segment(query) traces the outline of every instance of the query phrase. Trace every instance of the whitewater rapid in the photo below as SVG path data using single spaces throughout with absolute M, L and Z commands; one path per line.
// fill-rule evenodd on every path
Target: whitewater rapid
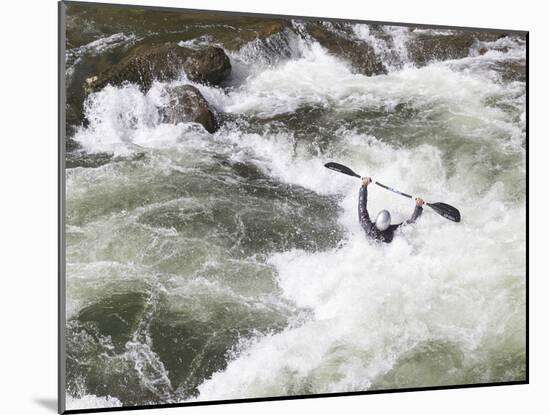
M 113 291 L 151 290 L 169 305 L 148 305 L 151 316 L 166 307 L 177 315 L 207 322 L 214 314 L 207 304 L 241 304 L 237 316 L 261 316 L 266 321 L 233 344 L 224 364 L 200 381 L 192 394 L 169 381 L 171 372 L 159 358 L 149 332 L 133 340 L 141 345 L 151 366 L 139 372 L 144 379 L 151 376 L 165 401 L 230 399 L 515 380 L 524 377 L 526 245 L 525 176 L 525 82 L 501 82 L 490 68 L 496 62 L 524 59 L 524 45 L 499 38 L 488 53 L 416 67 L 407 62 L 403 38 L 411 35 L 402 28 L 388 28 L 393 44 L 374 38 L 366 24 L 353 27 L 358 40 L 372 43 L 380 55 L 393 50 L 388 74 L 368 77 L 355 73 L 348 63 L 330 54 L 318 43 L 292 37 L 283 43 L 289 50 L 275 61 L 251 60 L 250 46 L 231 56 L 235 72 L 227 89 L 191 83 L 185 76 L 170 82 L 157 82 L 145 93 L 135 85 L 109 86 L 89 96 L 84 106 L 88 124 L 79 128 L 73 138 L 90 154 L 109 152 L 121 159 L 93 169 L 78 168 L 67 170 L 68 254 L 68 319 L 75 318 L 83 308 Z M 447 221 L 426 207 L 419 223 L 401 230 L 390 246 L 368 242 L 357 220 L 358 180 L 322 168 L 326 161 L 338 161 L 410 194 L 458 206 L 463 218 L 460 224 Z M 195 124 L 161 124 L 160 110 L 168 104 L 167 89 L 180 84 L 193 84 L 216 110 L 229 118 L 213 136 Z M 379 188 L 370 187 L 368 208 L 371 214 L 386 207 L 396 222 L 410 217 L 414 203 Z M 264 202 L 254 192 L 242 196 L 238 190 L 247 180 L 226 167 L 246 165 L 261 190 L 301 195 L 293 203 L 282 199 Z M 270 238 L 269 215 L 281 228 L 288 219 L 295 227 L 287 232 L 306 233 L 273 244 L 248 241 L 251 233 L 261 240 Z M 76 406 L 121 404 L 116 396 L 97 397 L 90 393 L 68 403 Z M 255 228 L 246 216 L 266 218 L 267 226 Z M 294 128 L 292 115 L 300 112 L 310 118 Z M 143 355 L 131 355 L 127 344 L 125 359 L 143 363 Z M 208 191 L 226 184 L 235 195 Z M 197 179 L 180 191 L 184 178 Z M 133 156 L 142 153 L 147 157 L 134 161 Z M 121 35 L 110 40 L 116 42 L 127 39 Z M 191 314 L 186 307 L 194 300 Z

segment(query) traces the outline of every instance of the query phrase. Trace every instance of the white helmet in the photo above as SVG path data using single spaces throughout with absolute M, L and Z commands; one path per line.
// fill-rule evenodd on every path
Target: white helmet
M 381 231 L 385 231 L 390 225 L 391 221 L 391 217 L 390 213 L 386 210 L 381 210 L 378 214 L 375 221 L 375 225 L 377 229 Z

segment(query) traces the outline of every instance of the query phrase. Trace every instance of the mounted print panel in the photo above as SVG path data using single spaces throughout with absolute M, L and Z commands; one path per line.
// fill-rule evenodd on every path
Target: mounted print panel
M 60 5 L 60 261 L 60 412 L 189 404 L 517 383 L 527 383 L 527 129 L 527 32 L 175 9 L 62 1 Z

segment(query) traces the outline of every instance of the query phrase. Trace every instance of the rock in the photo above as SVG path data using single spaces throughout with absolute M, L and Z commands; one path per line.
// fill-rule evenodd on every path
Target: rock
M 87 153 L 82 150 L 66 154 L 65 166 L 67 169 L 79 167 L 84 168 L 96 168 L 109 163 L 116 163 L 126 161 L 138 161 L 142 160 L 146 157 L 146 153 L 138 153 L 128 156 L 115 156 L 111 153 L 102 152 L 100 153 Z
M 352 37 L 347 37 L 344 29 L 340 30 L 331 30 L 331 26 L 326 26 L 321 23 L 307 23 L 307 29 L 308 33 L 332 54 L 342 58 L 350 62 L 354 70 L 362 74 L 369 76 L 388 73 L 386 69 L 372 47 L 365 43 L 358 43 Z
M 166 44 L 159 46 L 143 46 L 135 49 L 118 63 L 109 69 L 95 76 L 86 79 L 84 89 L 86 93 L 98 91 L 108 84 L 119 85 L 126 81 L 138 84 L 143 90 L 147 90 L 155 79 L 162 81 L 176 79 L 183 70 L 191 81 L 206 83 L 216 85 L 223 81 L 229 74 L 231 70 L 230 60 L 222 49 L 217 47 L 208 47 L 201 49 L 193 49 L 181 47 L 175 44 Z
M 478 41 L 493 41 L 505 35 L 501 33 L 489 32 L 476 32 L 464 31 L 451 34 L 453 35 L 423 33 L 416 35 L 414 39 L 408 42 L 409 58 L 418 66 L 424 66 L 431 61 L 440 61 L 452 59 L 460 59 L 468 56 L 470 52 L 470 48 Z
M 169 89 L 170 99 L 169 105 L 163 110 L 163 121 L 171 123 L 188 122 L 196 122 L 202 125 L 208 132 L 213 133 L 218 130 L 219 125 L 215 111 L 209 105 L 198 89 L 190 85 L 183 85 Z
M 100 153 L 94 153 L 90 154 L 83 151 L 76 151 L 78 152 L 67 153 L 65 162 L 65 166 L 67 169 L 79 167 L 86 168 L 96 168 L 109 163 L 113 161 L 114 157 L 113 154 L 104 152 Z
M 492 69 L 494 69 L 501 73 L 502 80 L 507 82 L 518 81 L 522 82 L 526 82 L 527 73 L 527 69 L 525 63 L 521 61 L 504 61 Z
M 284 23 L 284 21 L 274 21 L 272 22 L 266 22 L 258 28 L 258 36 L 263 39 L 264 39 L 277 33 L 278 33 L 282 32 L 285 28 L 286 27 Z
M 209 46 L 203 49 L 193 51 L 188 59 L 184 63 L 183 68 L 188 77 L 191 81 L 215 85 L 217 85 L 227 78 L 231 70 L 231 66 L 229 58 L 221 48 Z

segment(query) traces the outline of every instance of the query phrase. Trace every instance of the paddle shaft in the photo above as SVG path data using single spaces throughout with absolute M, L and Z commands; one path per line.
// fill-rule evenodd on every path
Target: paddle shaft
M 406 193 L 404 193 L 390 187 L 380 183 L 376 181 L 374 181 L 375 184 L 383 188 L 408 198 L 413 199 L 413 196 L 410 195 Z M 433 209 L 433 204 L 428 202 L 425 202 L 427 206 L 432 207 Z
M 413 199 L 413 196 L 409 194 L 402 192 L 390 187 L 383 184 L 377 181 L 375 181 L 373 180 L 372 182 L 377 185 L 396 194 L 412 199 Z M 433 209 L 433 205 L 431 203 L 425 202 L 427 206 L 432 207 Z M 361 178 L 360 176 L 357 177 Z
M 448 205 L 442 203 L 438 203 L 434 204 L 433 203 L 425 202 L 427 206 L 428 206 L 435 210 L 439 214 L 452 221 L 459 222 L 460 220 L 460 215 L 458 211 L 454 208 Z M 399 191 L 376 181 L 372 181 L 377 185 L 383 188 L 400 195 L 408 198 L 413 199 L 413 196 Z M 447 214 L 442 209 L 442 204 L 454 210 L 456 210 L 456 214 L 451 215 Z
M 373 181 L 375 184 L 381 187 L 390 191 L 408 198 L 412 198 L 414 197 L 410 195 L 397 190 L 378 182 L 379 181 Z
M 338 172 L 355 177 L 362 179 L 362 177 L 354 171 L 348 167 L 338 163 L 331 162 L 325 164 L 325 167 Z M 413 198 L 411 195 L 407 194 L 385 185 L 379 182 L 375 181 L 371 177 L 371 181 L 377 185 L 383 188 L 408 198 Z
M 454 207 L 447 204 L 440 202 L 435 203 L 426 203 L 426 205 L 432 208 L 435 212 L 444 217 L 455 222 L 460 222 L 461 218 L 460 212 Z M 362 177 L 348 167 L 338 163 L 330 162 L 325 164 L 325 168 L 326 167 L 330 169 L 350 176 L 355 177 L 362 179 Z M 408 198 L 412 199 L 414 198 L 410 194 L 404 193 L 395 189 L 378 182 L 370 180 L 381 187 L 392 192 Z
M 371 177 L 372 182 L 377 185 L 385 189 L 390 191 L 408 198 L 412 198 L 414 197 L 406 193 L 402 192 L 390 187 L 383 184 L 377 181 L 374 180 L 373 181 Z M 362 177 L 350 169 L 348 167 L 348 170 L 344 171 L 338 170 L 341 172 L 345 174 L 352 175 L 355 177 L 362 179 Z

